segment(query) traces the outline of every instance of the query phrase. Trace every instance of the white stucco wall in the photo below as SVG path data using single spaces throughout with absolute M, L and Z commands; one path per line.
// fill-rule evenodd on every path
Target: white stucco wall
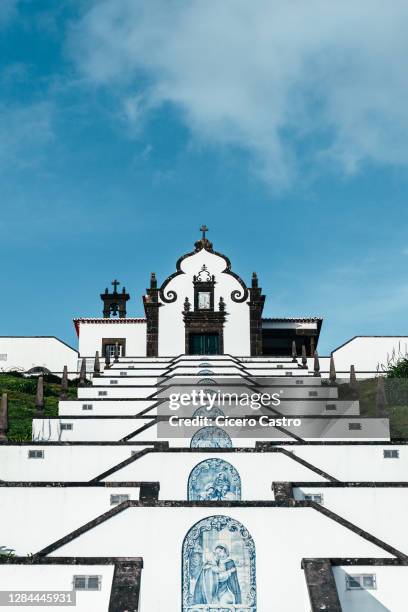
M 194 298 L 193 275 L 197 275 L 203 265 L 206 265 L 211 275 L 215 275 L 216 284 L 214 294 L 214 304 L 217 311 L 220 297 L 224 298 L 227 312 L 228 314 L 224 328 L 224 353 L 235 355 L 246 355 L 250 353 L 249 319 L 249 308 L 246 302 L 242 303 L 236 303 L 231 300 L 231 292 L 238 290 L 242 295 L 242 288 L 236 279 L 230 275 L 222 273 L 227 266 L 224 259 L 205 250 L 202 250 L 182 261 L 181 268 L 184 273 L 179 275 L 170 281 L 165 290 L 165 295 L 170 291 L 177 292 L 177 299 L 174 303 L 164 304 L 159 310 L 159 355 L 175 355 L 185 353 L 185 328 L 182 314 L 184 299 L 188 297 L 193 308 Z
M 3 589 L 14 591 L 72 591 L 73 575 L 97 575 L 101 577 L 101 589 L 97 591 L 76 591 L 76 605 L 67 607 L 61 606 L 36 606 L 32 608 L 39 612 L 57 612 L 61 610 L 75 610 L 75 612 L 88 612 L 93 611 L 103 612 L 108 611 L 114 570 L 114 565 L 71 565 L 67 564 L 55 565 L 0 565 L 0 583 Z M 2 607 L 3 611 L 19 609 L 26 610 L 30 608 L 12 605 L 12 607 Z
M 406 355 L 408 352 L 408 336 L 357 336 L 333 351 L 336 368 L 339 372 L 342 371 L 348 372 L 352 363 L 358 372 L 376 372 L 377 368 L 387 364 L 387 360 L 392 357 L 393 351 L 398 355 Z
M 405 612 L 406 608 L 406 592 L 405 588 L 408 578 L 408 567 L 401 566 L 362 566 L 364 565 L 350 566 L 346 565 L 333 567 L 333 572 L 343 612 Z M 376 589 L 372 590 L 346 590 L 346 574 L 352 575 L 365 574 L 374 574 L 376 578 Z
M 22 371 L 28 370 L 34 367 L 44 367 L 57 374 L 62 372 L 64 365 L 67 365 L 69 372 L 77 372 L 77 362 L 78 354 L 76 350 L 55 337 L 50 336 L 16 337 L 14 336 L 10 337 L 0 336 L 0 371 L 9 371 L 15 369 Z
M 103 319 L 96 323 L 88 322 L 79 322 L 79 348 L 80 356 L 88 357 L 93 357 L 98 349 L 100 356 L 102 353 L 102 338 L 126 338 L 126 355 L 131 356 L 146 356 L 146 323 L 142 322 L 129 323 L 119 323 L 120 319 Z
M 227 515 L 241 522 L 249 531 L 256 545 L 257 601 L 259 610 L 277 610 L 281 612 L 306 611 L 310 610 L 301 563 L 302 557 L 390 557 L 386 552 L 311 508 L 236 507 L 232 508 L 168 507 L 136 507 L 125 510 L 52 553 L 52 556 L 69 555 L 80 556 L 84 554 L 118 556 L 142 556 L 144 561 L 141 596 L 141 609 L 163 612 L 181 609 L 181 553 L 183 540 L 189 529 L 198 521 L 211 515 Z

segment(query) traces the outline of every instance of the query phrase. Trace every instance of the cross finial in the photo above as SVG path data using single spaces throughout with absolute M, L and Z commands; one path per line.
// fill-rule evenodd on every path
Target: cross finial
M 200 228 L 200 230 L 202 233 L 202 239 L 204 240 L 206 239 L 206 235 L 205 235 L 209 230 L 207 226 L 206 225 L 202 225 Z
M 114 289 L 114 293 L 118 292 L 117 291 L 117 288 L 119 284 L 120 286 L 120 282 L 115 279 L 111 284 L 113 285 Z

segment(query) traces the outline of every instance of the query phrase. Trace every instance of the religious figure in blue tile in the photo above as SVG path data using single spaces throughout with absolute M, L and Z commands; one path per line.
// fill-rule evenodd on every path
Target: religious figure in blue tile
M 210 458 L 199 463 L 192 471 L 189 477 L 188 486 L 188 500 L 212 500 L 219 501 L 224 500 L 229 501 L 241 499 L 241 482 L 240 477 L 236 469 L 229 463 L 219 458 Z
M 191 448 L 232 448 L 232 442 L 230 437 L 227 432 L 220 428 L 215 426 L 207 426 L 197 431 L 191 439 Z
M 213 558 L 209 560 L 203 565 L 195 585 L 193 600 L 194 604 L 214 604 L 229 605 L 242 603 L 241 592 L 234 560 L 230 558 L 228 548 L 222 544 L 218 544 L 215 548 L 213 554 Z
M 223 612 L 239 608 L 240 612 L 256 612 L 256 594 L 255 549 L 254 543 L 249 533 L 244 526 L 233 518 L 221 515 L 209 517 L 198 522 L 186 535 L 183 546 L 183 612 L 199 612 L 208 608 L 212 612 Z

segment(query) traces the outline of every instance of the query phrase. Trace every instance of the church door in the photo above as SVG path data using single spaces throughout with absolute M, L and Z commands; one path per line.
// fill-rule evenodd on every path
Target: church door
M 189 354 L 207 355 L 214 354 L 220 354 L 220 339 L 218 333 L 204 333 L 202 334 L 190 334 L 189 339 Z

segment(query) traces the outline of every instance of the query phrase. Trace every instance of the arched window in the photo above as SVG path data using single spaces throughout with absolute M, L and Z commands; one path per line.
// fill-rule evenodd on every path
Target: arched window
M 208 369 L 203 369 L 205 370 L 200 370 L 198 373 L 199 376 L 204 375 L 213 375 L 214 373 L 214 372 Z
M 182 553 L 182 592 L 183 612 L 197 612 L 203 610 L 219 611 L 239 609 L 240 612 L 256 612 L 256 554 L 254 541 L 245 527 L 239 522 L 227 516 L 219 515 L 203 519 L 194 525 L 185 536 Z
M 209 427 L 204 427 L 195 433 L 191 440 L 190 448 L 232 448 L 232 442 L 230 436 L 223 429 L 213 426 L 207 426 Z
M 200 363 L 198 367 L 202 368 L 201 367 L 205 368 L 212 367 L 212 364 L 211 363 L 203 362 L 204 363 Z
M 206 378 L 198 381 L 197 384 L 202 385 L 216 385 L 216 381 L 212 379 L 208 378 Z
M 238 471 L 229 463 L 219 458 L 209 458 L 196 465 L 190 474 L 188 482 L 188 500 L 213 500 L 217 501 L 226 500 L 241 500 L 241 480 Z

